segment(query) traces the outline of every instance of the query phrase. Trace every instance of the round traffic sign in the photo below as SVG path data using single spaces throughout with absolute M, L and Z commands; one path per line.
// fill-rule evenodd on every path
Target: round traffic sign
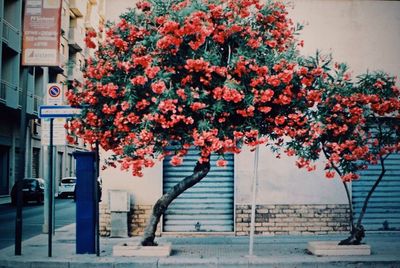
M 56 98 L 60 95 L 61 91 L 60 87 L 56 86 L 58 85 L 54 85 L 50 87 L 49 86 L 48 92 L 50 97 Z

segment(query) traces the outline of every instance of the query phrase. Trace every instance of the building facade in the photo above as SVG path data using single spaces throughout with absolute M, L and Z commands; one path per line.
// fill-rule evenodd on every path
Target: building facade
M 364 1 L 344 0 L 322 1 L 300 0 L 288 4 L 291 19 L 306 26 L 299 37 L 304 40 L 305 44 L 301 51 L 304 55 L 314 55 L 317 49 L 327 54 L 331 53 L 335 61 L 348 63 L 354 77 L 369 70 L 384 70 L 394 75 L 400 74 L 400 16 L 400 1 Z M 260 148 L 259 175 L 257 188 L 255 233 L 265 235 L 290 234 L 322 234 L 348 231 L 349 207 L 345 191 L 340 179 L 326 180 L 322 162 L 314 172 L 309 172 L 295 168 L 295 159 L 286 157 L 277 160 L 266 148 Z M 254 153 L 244 147 L 242 153 L 230 157 L 226 168 L 219 168 L 213 165 L 210 174 L 201 182 L 177 198 L 171 205 L 159 224 L 158 233 L 200 234 L 205 233 L 219 233 L 239 235 L 249 234 L 252 193 L 252 181 Z M 128 172 L 122 172 L 118 169 L 109 168 L 101 172 L 103 180 L 103 201 L 101 205 L 101 235 L 110 235 L 109 190 L 124 190 L 130 194 L 131 206 L 128 223 L 130 235 L 138 235 L 142 233 L 152 207 L 161 195 L 180 179 L 191 172 L 194 152 L 184 160 L 185 166 L 171 167 L 167 159 L 150 169 L 145 170 L 143 178 L 135 178 Z M 390 175 L 386 176 L 372 199 L 365 220 L 367 231 L 382 230 L 400 230 L 400 156 L 392 156 Z M 352 184 L 352 201 L 355 208 L 359 209 L 372 181 L 366 178 Z M 120 13 L 133 5 L 135 1 L 115 0 L 106 4 L 106 18 L 115 21 Z M 101 157 L 106 158 L 108 153 L 103 152 Z
M 1 60 L 0 69 L 0 199 L 8 198 L 15 180 L 21 177 L 44 177 L 44 169 L 47 165 L 44 161 L 44 148 L 41 143 L 41 121 L 38 117 L 39 106 L 45 104 L 46 87 L 48 83 L 62 83 L 67 90 L 67 82 L 83 82 L 82 69 L 85 57 L 90 53 L 85 46 L 84 40 L 86 29 L 97 30 L 104 24 L 104 8 L 105 0 L 62 0 L 61 24 L 60 47 L 60 66 L 46 68 L 40 67 L 27 67 L 21 66 L 23 15 L 23 0 L 1 0 L 0 5 L 0 56 Z M 72 154 L 77 148 L 83 149 L 83 143 L 78 146 L 57 146 L 54 158 L 55 168 L 55 190 L 57 194 L 59 182 L 62 177 L 75 175 L 75 161 Z M 22 151 L 19 147 L 21 114 L 22 110 L 26 110 L 27 125 L 26 132 L 26 149 Z M 25 165 L 21 166 L 19 159 L 25 155 Z M 24 99 L 24 91 L 26 91 L 26 100 Z M 26 107 L 22 107 L 26 101 Z

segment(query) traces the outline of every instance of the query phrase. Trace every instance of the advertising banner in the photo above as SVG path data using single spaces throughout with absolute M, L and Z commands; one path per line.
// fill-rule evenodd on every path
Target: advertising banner
M 59 66 L 60 62 L 60 38 L 61 16 L 61 10 L 62 0 L 26 0 L 25 4 L 23 32 L 22 49 L 22 65 L 27 66 Z

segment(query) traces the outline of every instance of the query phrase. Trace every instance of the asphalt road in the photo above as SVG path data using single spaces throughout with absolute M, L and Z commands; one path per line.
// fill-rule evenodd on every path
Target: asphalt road
M 42 227 L 44 220 L 44 205 L 38 205 L 35 203 L 30 203 L 23 206 L 23 231 L 22 247 L 23 245 L 23 241 L 27 239 L 42 233 Z M 15 224 L 16 208 L 9 204 L 0 205 L 0 249 L 13 245 L 15 241 Z M 76 222 L 75 208 L 75 204 L 72 199 L 55 199 L 55 229 Z

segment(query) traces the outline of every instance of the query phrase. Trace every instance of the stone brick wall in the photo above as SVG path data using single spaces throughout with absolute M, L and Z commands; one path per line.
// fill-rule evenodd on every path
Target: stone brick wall
M 303 234 L 322 234 L 342 232 L 348 231 L 348 216 L 349 210 L 348 205 L 256 205 L 255 234 L 264 235 L 289 235 L 294 234 L 298 235 Z M 241 236 L 248 235 L 250 230 L 251 214 L 251 205 L 236 205 L 236 235 Z
M 297 235 L 302 234 L 322 234 L 344 232 L 348 231 L 348 216 L 349 210 L 347 205 L 256 205 L 256 211 L 255 234 L 264 235 L 289 235 L 293 234 Z M 130 236 L 137 236 L 142 235 L 152 209 L 152 205 L 133 205 L 128 216 L 128 228 Z M 251 205 L 236 205 L 236 235 L 243 236 L 249 234 L 251 217 Z M 107 204 L 100 203 L 100 236 L 109 236 L 111 227 L 111 215 Z M 159 224 L 156 235 L 160 235 L 161 229 Z
M 151 205 L 132 205 L 128 214 L 128 228 L 129 236 L 137 236 L 142 235 L 148 219 L 151 213 L 152 207 Z M 109 236 L 111 228 L 111 214 L 108 207 L 108 204 L 100 203 L 100 236 Z M 156 235 L 160 235 L 161 232 L 160 223 L 157 229 Z
M 111 214 L 108 207 L 108 204 L 102 202 L 102 203 L 99 204 L 99 214 L 100 212 L 99 219 L 99 230 L 100 236 L 108 236 L 110 235 L 111 223 Z

